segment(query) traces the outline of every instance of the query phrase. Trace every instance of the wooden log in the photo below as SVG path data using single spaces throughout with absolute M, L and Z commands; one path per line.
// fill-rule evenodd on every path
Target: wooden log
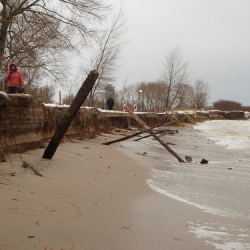
M 148 135 L 146 135 L 136 139 L 133 141 L 138 141 L 149 137 L 153 135 L 150 134 Z M 160 134 L 164 132 L 165 131 L 158 131 L 154 133 L 159 134 Z
M 72 103 L 58 126 L 53 137 L 50 142 L 45 151 L 42 158 L 48 159 L 52 159 L 53 156 L 62 139 L 71 123 L 80 108 L 84 101 L 87 97 L 93 86 L 99 75 L 99 74 L 96 70 L 92 70 L 82 85 Z
M 133 134 L 127 136 L 114 140 L 107 142 L 101 144 L 103 145 L 108 145 L 119 142 L 132 138 L 140 134 L 145 133 L 149 131 L 148 129 L 143 129 L 145 130 L 142 130 Z M 169 123 L 161 125 L 156 125 L 153 127 L 152 128 L 158 127 L 165 126 L 172 124 L 174 122 L 169 122 Z
M 151 129 L 136 115 L 126 106 L 123 108 L 145 129 L 148 129 L 150 134 L 164 147 L 174 156 L 176 157 L 179 162 L 184 163 L 185 161 L 179 156 L 165 143 L 151 130 L 153 129 Z
M 119 142 L 129 139 L 142 133 L 144 132 L 140 131 L 138 132 L 137 132 L 133 134 L 127 136 L 114 140 L 107 142 L 101 144 L 103 145 L 108 145 Z M 143 130 L 146 132 L 149 130 Z

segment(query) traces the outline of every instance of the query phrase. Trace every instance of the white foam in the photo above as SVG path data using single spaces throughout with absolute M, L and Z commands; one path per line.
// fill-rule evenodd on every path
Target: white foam
M 207 213 L 221 216 L 226 217 L 236 218 L 237 217 L 243 217 L 243 215 L 237 212 L 230 210 L 231 209 L 226 210 L 214 208 L 212 207 L 199 204 L 174 194 L 169 192 L 165 189 L 163 189 L 156 185 L 154 180 L 150 179 L 148 180 L 147 181 L 148 186 L 149 185 L 151 189 L 157 192 L 179 201 L 183 202 L 187 204 L 195 207 Z M 210 198 L 214 196 L 212 195 L 206 195 L 209 196 Z M 193 194 L 194 196 L 197 194 Z M 250 217 L 248 218 L 249 220 L 250 218 Z
M 189 228 L 189 232 L 194 233 L 196 237 L 200 239 L 205 240 L 206 243 L 214 247 L 214 249 L 223 250 L 245 250 L 250 249 L 250 247 L 248 229 L 242 229 L 235 225 L 223 225 L 223 227 L 216 223 L 199 223 L 187 222 Z
M 193 128 L 202 132 L 208 139 L 213 140 L 216 144 L 224 146 L 228 149 L 237 150 L 250 150 L 250 120 L 214 120 L 210 121 L 206 121 L 202 123 L 197 123 Z

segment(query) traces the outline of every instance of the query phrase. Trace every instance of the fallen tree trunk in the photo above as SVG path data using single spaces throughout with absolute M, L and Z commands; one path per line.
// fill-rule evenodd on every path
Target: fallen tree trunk
M 142 126 L 144 127 L 142 128 L 148 129 L 149 133 L 164 147 L 174 156 L 176 157 L 179 162 L 184 163 L 185 161 L 179 156 L 165 143 L 159 138 L 158 137 L 152 130 L 152 129 L 147 126 L 140 118 L 136 115 L 126 106 L 124 108 L 138 123 Z
M 42 158 L 48 159 L 52 159 L 53 156 L 63 137 L 75 116 L 83 103 L 85 99 L 86 99 L 94 84 L 99 75 L 99 74 L 96 70 L 92 70 L 82 85 L 78 92 L 69 108 L 58 126 L 53 137 L 50 142 L 45 151 Z

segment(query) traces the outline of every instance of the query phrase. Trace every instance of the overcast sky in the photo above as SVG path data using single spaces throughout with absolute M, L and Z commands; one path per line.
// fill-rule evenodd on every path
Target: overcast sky
M 155 81 L 160 79 L 163 69 L 163 62 L 165 57 L 175 46 L 180 45 L 185 58 L 188 61 L 191 73 L 190 76 L 190 84 L 193 84 L 196 80 L 201 79 L 209 83 L 210 91 L 209 105 L 220 99 L 237 101 L 246 106 L 250 106 L 250 0 L 124 0 L 122 5 L 127 17 L 128 31 L 125 38 L 130 41 L 123 50 L 123 64 L 119 70 L 119 77 L 114 85 L 119 90 L 127 77 L 127 84 L 134 84 L 143 81 Z M 116 6 L 120 6 L 121 2 L 118 0 L 106 0 Z

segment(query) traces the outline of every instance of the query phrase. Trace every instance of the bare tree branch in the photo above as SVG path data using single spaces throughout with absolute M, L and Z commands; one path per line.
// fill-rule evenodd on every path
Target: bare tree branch
M 69 59 L 68 57 L 69 53 L 78 53 L 79 44 L 85 45 L 90 37 L 92 40 L 96 32 L 100 28 L 96 24 L 104 19 L 111 7 L 102 0 L 70 0 L 62 1 L 40 0 L 1 0 L 3 7 L 0 29 L 0 70 L 4 73 L 11 61 L 15 60 L 20 65 L 25 76 L 31 76 L 27 80 L 28 83 L 32 79 L 38 81 L 46 76 L 50 75 L 55 81 L 61 82 L 66 80 Z M 31 73 L 32 72 L 37 76 L 32 78 Z
M 101 32 L 98 37 L 97 35 L 94 56 L 90 63 L 90 67 L 95 69 L 99 72 L 99 76 L 93 88 L 90 93 L 89 98 L 89 104 L 90 106 L 95 96 L 100 92 L 104 92 L 104 88 L 106 84 L 112 83 L 116 78 L 115 73 L 119 65 L 118 65 L 122 48 L 126 42 L 123 39 L 126 32 L 126 24 L 123 12 L 121 7 L 117 15 L 113 19 L 110 28 Z M 85 71 L 88 72 L 90 68 L 86 68 Z

